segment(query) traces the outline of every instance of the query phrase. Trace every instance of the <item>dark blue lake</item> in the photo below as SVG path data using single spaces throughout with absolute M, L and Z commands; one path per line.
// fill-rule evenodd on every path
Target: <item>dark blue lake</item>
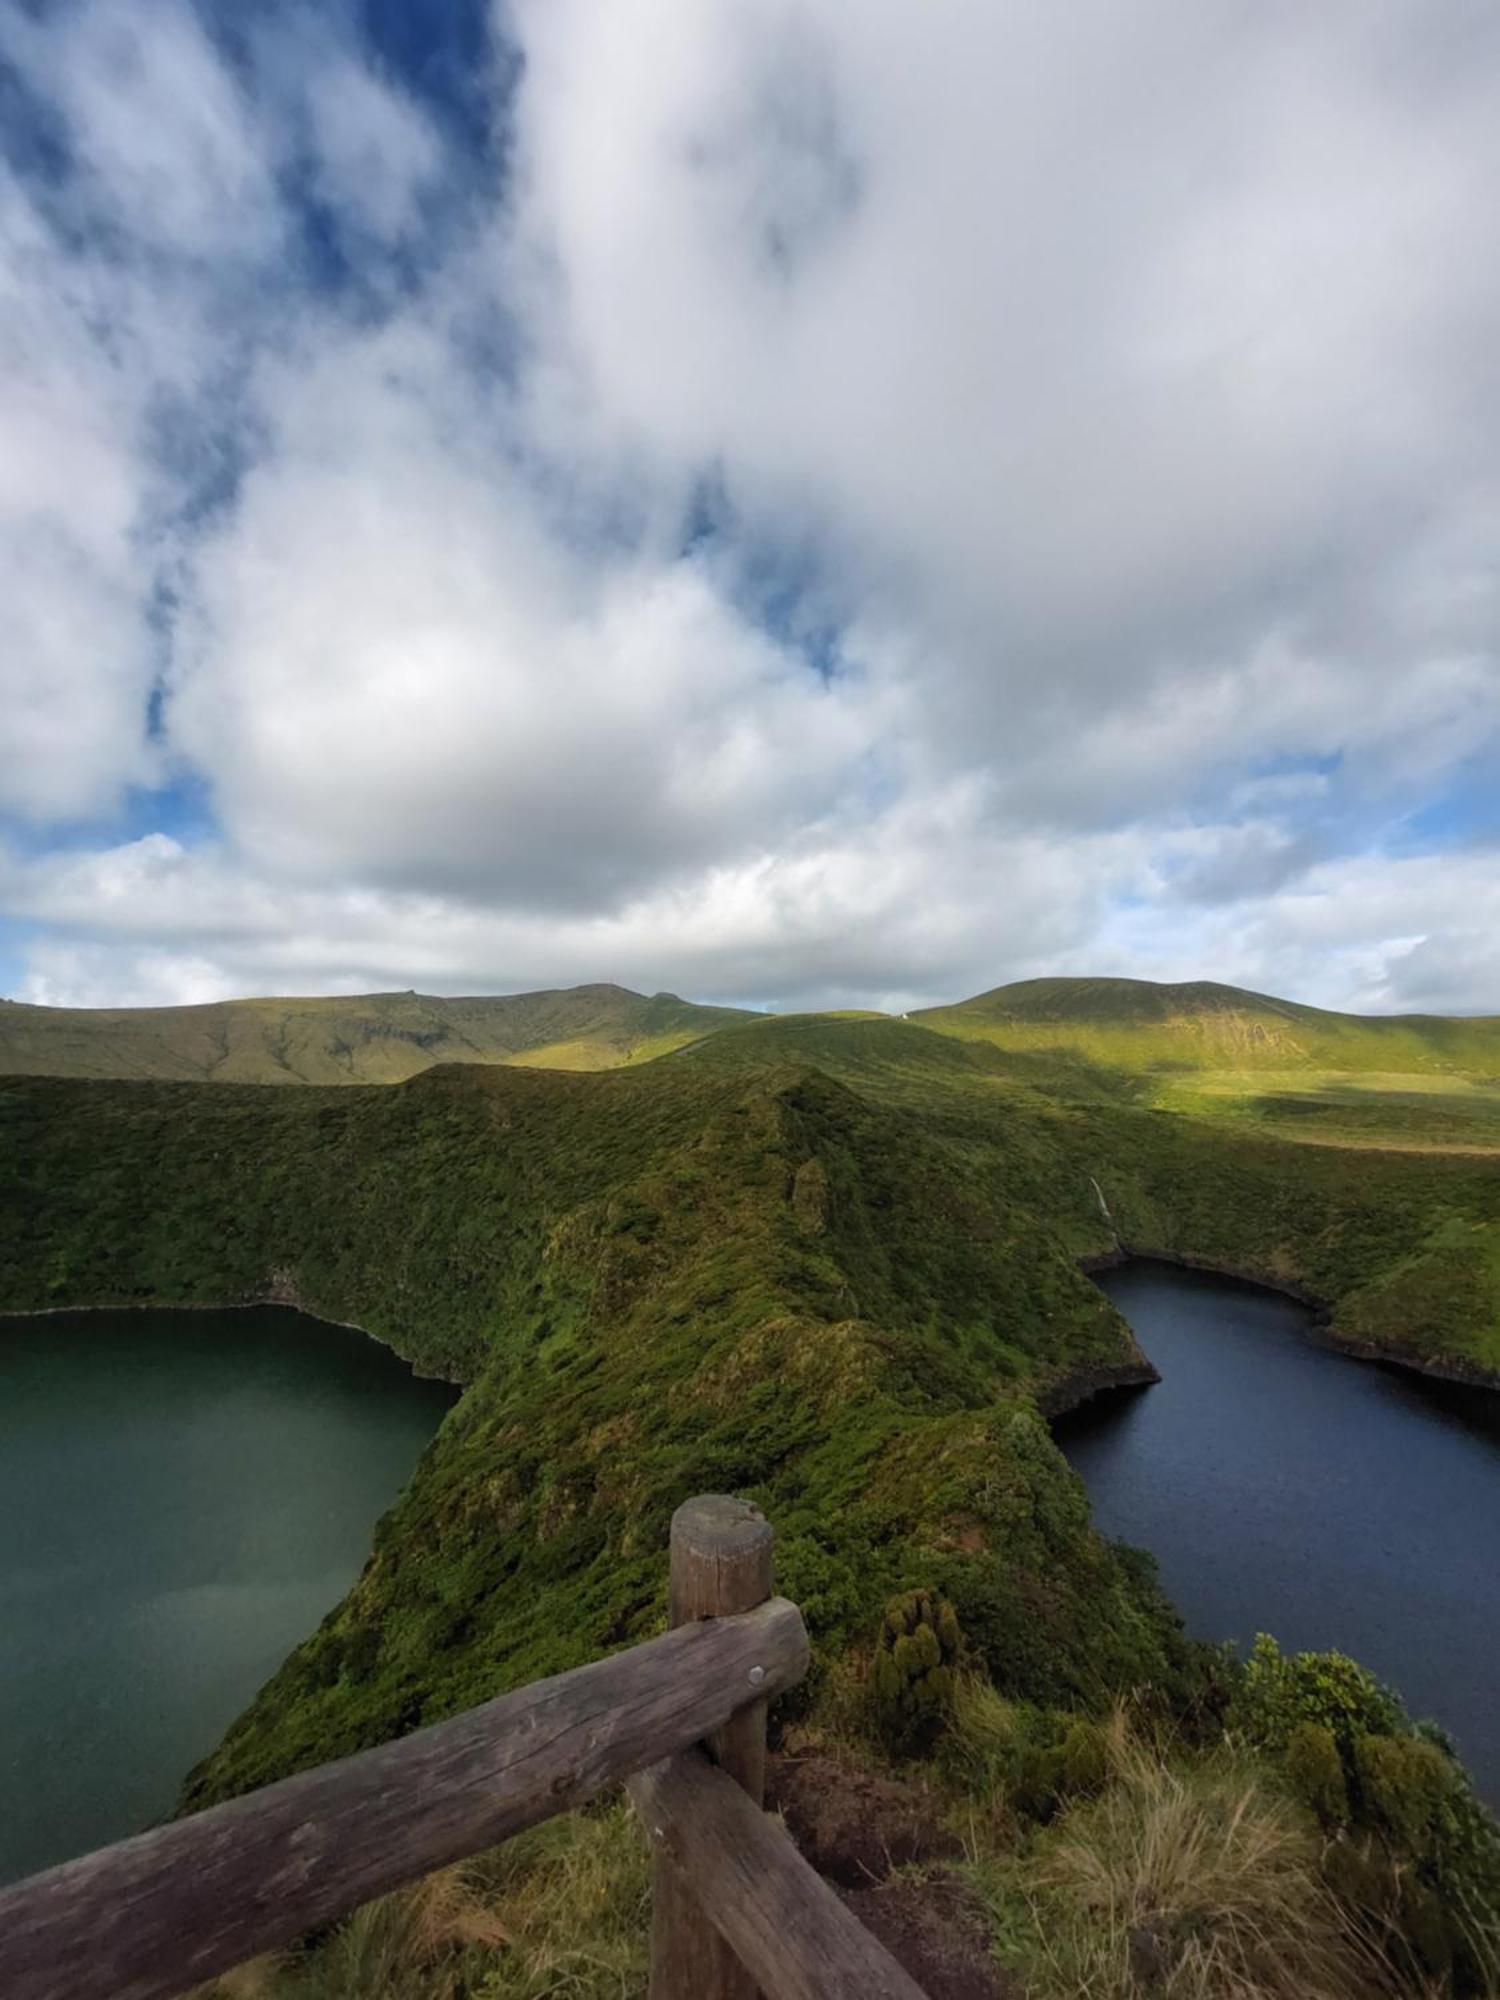
M 1312 1314 L 1281 1294 L 1142 1260 L 1099 1280 L 1164 1378 L 1157 1386 L 1096 1400 L 1055 1425 L 1056 1439 L 1086 1483 L 1102 1531 L 1148 1549 L 1159 1561 L 1163 1582 L 1195 1636 L 1247 1646 L 1257 1631 L 1270 1631 L 1289 1650 L 1336 1648 L 1352 1655 L 1398 1689 L 1415 1715 L 1433 1717 L 1452 1734 L 1481 1790 L 1493 1804 L 1500 1797 L 1500 1396 L 1355 1361 L 1318 1342 Z
M 105 1312 L 0 1321 L 0 1881 L 142 1829 L 171 1810 L 181 1781 L 284 1658 L 357 1579 L 378 1517 L 395 1498 L 457 1392 L 422 1378 L 364 1334 L 273 1308 L 222 1312 Z

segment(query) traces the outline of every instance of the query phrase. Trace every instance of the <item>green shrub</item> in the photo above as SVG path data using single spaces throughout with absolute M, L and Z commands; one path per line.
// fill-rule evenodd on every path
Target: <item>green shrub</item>
M 943 1754 L 950 1774 L 974 1794 L 1001 1798 L 1007 1808 L 1021 1817 L 1046 1823 L 1067 1800 L 1093 1796 L 1105 1788 L 1111 1773 L 1110 1731 L 1098 1721 L 1063 1710 L 1010 1701 L 977 1675 L 967 1674 L 958 1679 L 952 1728 Z
M 1434 1745 L 1413 1736 L 1367 1735 L 1355 1741 L 1354 1763 L 1363 1818 L 1384 1833 L 1391 1842 L 1417 1863 L 1432 1864 L 1442 1844 L 1443 1825 L 1461 1781 L 1451 1763 Z
M 950 1603 L 926 1591 L 914 1591 L 892 1601 L 884 1616 L 874 1664 L 873 1687 L 876 1726 L 887 1747 L 900 1756 L 917 1756 L 929 1752 L 951 1717 L 961 1638 L 957 1617 Z
M 1044 1823 L 1049 1822 L 1060 1806 L 1064 1793 L 1062 1744 L 1045 1741 L 1030 1741 L 1018 1744 L 1008 1777 L 1007 1800 L 1012 1809 L 1023 1816 Z
M 1070 1797 L 1091 1796 L 1102 1790 L 1109 1776 L 1109 1748 L 1105 1732 L 1099 1724 L 1085 1717 L 1071 1722 L 1061 1744 L 1059 1777 L 1061 1790 Z
M 1417 1971 L 1453 1983 L 1459 1991 L 1484 1991 L 1483 1974 L 1475 1978 L 1476 1967 L 1469 1963 L 1469 1955 L 1465 1950 L 1462 1929 L 1444 1907 L 1439 1896 L 1410 1877 L 1402 1883 L 1400 1910 L 1400 1932 Z
M 1326 1830 L 1344 1826 L 1349 1818 L 1349 1796 L 1343 1763 L 1332 1731 L 1320 1723 L 1304 1722 L 1295 1725 L 1288 1738 L 1285 1754 L 1285 1765 L 1292 1792 L 1313 1811 Z
M 1477 1799 L 1460 1765 L 1430 1736 L 1409 1731 L 1401 1734 L 1368 1734 L 1354 1741 L 1354 1817 L 1375 1836 L 1366 1849 L 1375 1865 L 1384 1865 L 1394 1886 L 1392 1927 L 1399 1945 L 1419 1971 L 1450 1978 L 1454 1993 L 1492 1995 L 1500 1986 L 1500 1828 Z
M 1294 1731 L 1307 1722 L 1329 1731 L 1342 1758 L 1348 1759 L 1360 1735 L 1398 1733 L 1409 1727 L 1400 1701 L 1367 1670 L 1337 1651 L 1284 1655 L 1273 1638 L 1263 1633 L 1257 1637 L 1229 1711 L 1229 1726 L 1259 1747 L 1285 1752 Z
M 1414 1982 L 1423 1993 L 1431 1992 L 1430 1982 L 1436 1980 L 1441 1993 L 1472 1990 L 1462 1979 L 1454 1980 L 1455 1956 L 1462 1946 L 1461 1931 L 1435 1893 L 1424 1885 L 1404 1860 L 1398 1860 L 1382 1840 L 1367 1834 L 1330 1841 L 1322 1856 L 1322 1876 L 1354 1932 L 1370 1940 L 1402 1980 L 1403 1993 Z

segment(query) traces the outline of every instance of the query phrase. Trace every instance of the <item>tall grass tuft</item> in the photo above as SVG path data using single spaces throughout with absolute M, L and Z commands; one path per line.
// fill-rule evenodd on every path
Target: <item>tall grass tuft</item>
M 532 1829 L 471 1864 L 442 1870 L 363 1907 L 289 1958 L 257 1960 L 202 1988 L 194 2000 L 639 2000 L 647 1988 L 649 1856 L 622 1802 L 599 1811 L 563 1817 Z
M 1357 1933 L 1320 1878 L 1320 1843 L 1304 1812 L 1266 1788 L 1249 1765 L 1226 1755 L 1180 1766 L 1136 1733 L 1118 1712 L 1106 1731 L 1109 1777 L 1098 1797 L 1074 1803 L 1038 1838 L 1020 1868 L 1019 1883 L 1030 1913 L 1021 1942 L 1034 1986 L 1050 2000 L 1340 2000 L 1358 2000 L 1395 1990 L 1380 1951 Z

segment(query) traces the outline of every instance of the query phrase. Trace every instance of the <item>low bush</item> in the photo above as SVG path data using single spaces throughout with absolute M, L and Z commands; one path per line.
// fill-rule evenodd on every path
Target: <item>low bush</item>
M 1113 1745 L 1126 1725 L 1119 1711 L 1107 1725 L 1064 1711 L 1010 1701 L 977 1675 L 959 1677 L 945 1762 L 949 1772 L 969 1793 L 990 1797 L 1020 1819 L 1046 1823 L 1065 1800 L 1093 1795 L 1102 1789 L 1111 1774 Z
M 929 1752 L 951 1717 L 961 1638 L 957 1617 L 950 1603 L 924 1590 L 903 1595 L 888 1604 L 878 1641 L 872 1683 L 876 1729 L 887 1747 L 899 1756 L 916 1756 Z
M 1285 1753 L 1285 1767 L 1292 1791 L 1313 1812 L 1325 1830 L 1332 1831 L 1348 1823 L 1350 1808 L 1344 1766 L 1333 1732 L 1322 1724 L 1307 1721 L 1296 1724 L 1288 1737 Z
M 1284 1752 L 1297 1728 L 1308 1723 L 1329 1732 L 1341 1757 L 1350 1756 L 1355 1739 L 1366 1734 L 1390 1734 L 1409 1726 L 1399 1700 L 1366 1669 L 1339 1652 L 1283 1654 L 1273 1637 L 1259 1634 L 1228 1712 L 1229 1727 L 1259 1747 Z
M 1289 1789 L 1330 1829 L 1347 1829 L 1351 1837 L 1329 1852 L 1325 1875 L 1357 1921 L 1384 1935 L 1391 1957 L 1413 1977 L 1440 1980 L 1455 1994 L 1488 1996 L 1500 1991 L 1500 1829 L 1476 1796 L 1462 1767 L 1438 1732 L 1411 1724 L 1397 1698 L 1364 1669 L 1339 1653 L 1282 1654 L 1273 1639 L 1259 1636 L 1230 1709 L 1231 1725 L 1247 1744 L 1280 1755 Z

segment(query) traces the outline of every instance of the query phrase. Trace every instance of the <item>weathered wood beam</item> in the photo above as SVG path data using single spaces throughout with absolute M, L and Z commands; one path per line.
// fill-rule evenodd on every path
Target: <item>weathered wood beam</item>
M 773 1578 L 773 1529 L 756 1505 L 726 1496 L 710 1495 L 690 1499 L 675 1510 L 670 1529 L 669 1617 L 673 1628 L 718 1615 L 743 1613 L 771 1598 Z M 663 1856 L 653 1868 L 649 2000 L 757 2000 L 759 1988 L 671 1865 Z M 766 1751 L 766 1704 L 745 1707 L 708 1745 L 717 1764 L 759 1808 L 763 1801 Z
M 409 1880 L 494 1845 L 529 1825 L 575 1807 L 643 1766 L 713 1735 L 745 1707 L 796 1683 L 807 1669 L 808 1642 L 797 1606 L 776 1598 L 745 1615 L 689 1624 L 602 1661 L 541 1681 L 380 1748 L 335 1762 L 34 1876 L 0 1893 L 0 1993 L 7 2000 L 165 2000 L 253 1956 L 273 1949 Z
M 661 1861 L 673 1870 L 756 1985 L 777 2000 L 924 2000 L 923 1992 L 803 1858 L 783 1828 L 699 1750 L 649 1768 L 627 1782 L 628 1793 Z

